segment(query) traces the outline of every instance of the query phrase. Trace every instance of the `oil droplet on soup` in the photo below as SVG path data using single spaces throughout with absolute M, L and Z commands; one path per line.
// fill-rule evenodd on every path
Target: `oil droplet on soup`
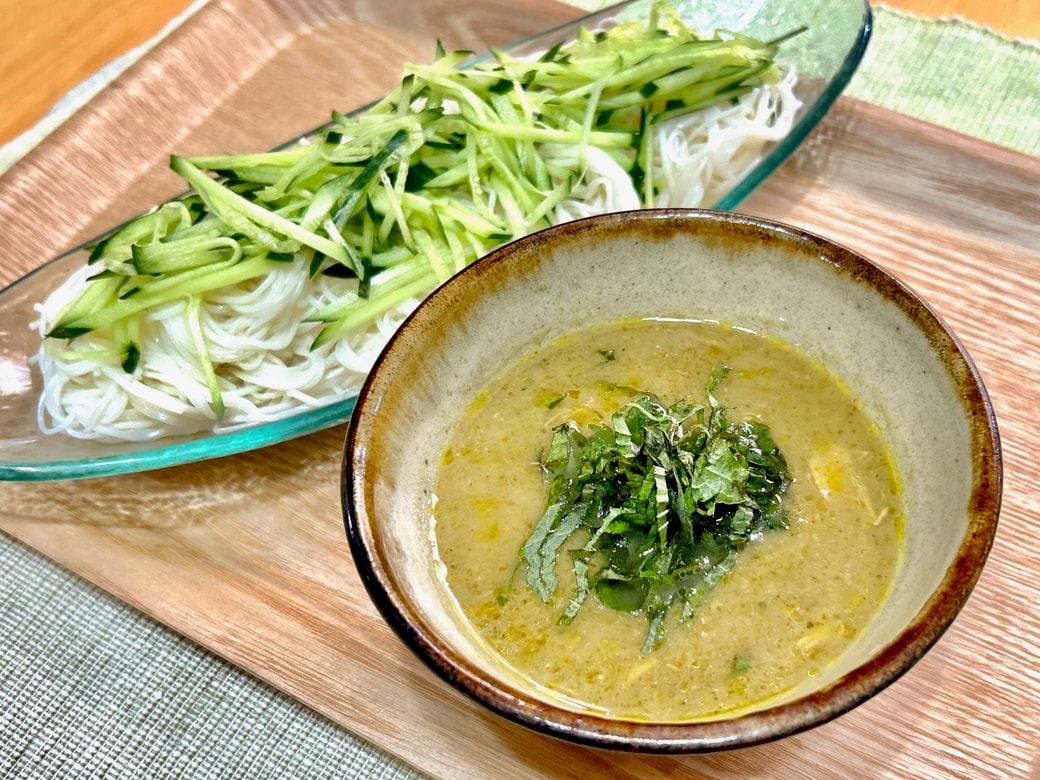
M 714 323 L 634 320 L 587 328 L 545 345 L 503 370 L 473 402 L 454 428 L 436 479 L 435 534 L 450 589 L 475 630 L 520 674 L 581 704 L 582 708 L 615 717 L 678 721 L 703 718 L 760 703 L 819 674 L 848 648 L 876 614 L 894 577 L 902 540 L 903 504 L 892 453 L 849 390 L 817 362 L 775 339 Z M 735 567 L 708 595 L 686 622 L 669 624 L 661 647 L 640 655 L 647 631 L 646 617 L 603 607 L 593 595 L 569 626 L 557 623 L 576 586 L 564 554 L 557 562 L 560 585 L 552 604 L 544 604 L 525 584 L 518 552 L 545 508 L 545 484 L 538 460 L 561 422 L 609 424 L 613 411 L 632 398 L 632 389 L 654 393 L 667 404 L 689 396 L 701 402 L 707 378 L 723 364 L 732 370 L 715 393 L 731 420 L 754 419 L 769 425 L 793 479 L 784 500 L 790 528 L 767 533 L 744 548 Z M 509 599 L 498 598 L 511 581 Z

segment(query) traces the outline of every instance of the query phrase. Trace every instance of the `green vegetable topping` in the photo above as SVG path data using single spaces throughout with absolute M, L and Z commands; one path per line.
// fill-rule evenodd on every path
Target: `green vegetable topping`
M 741 677 L 746 675 L 750 669 L 751 665 L 751 657 L 750 653 L 745 651 L 734 656 L 732 667 L 732 672 L 735 677 Z
M 554 47 L 534 61 L 499 52 L 475 62 L 467 52 L 444 53 L 431 65 L 409 65 L 398 87 L 378 103 L 351 117 L 338 113 L 310 142 L 263 153 L 171 158 L 170 165 L 192 191 L 125 225 L 94 247 L 89 260 L 99 269 L 85 292 L 62 313 L 46 336 L 65 340 L 116 327 L 170 301 L 205 296 L 227 286 L 253 282 L 294 258 L 304 262 L 312 275 L 357 279 L 356 285 L 312 312 L 306 321 L 318 323 L 313 348 L 353 333 L 404 301 L 421 296 L 499 244 L 550 225 L 554 211 L 580 181 L 588 148 L 598 147 L 633 179 L 645 204 L 651 205 L 657 187 L 649 172 L 653 124 L 730 100 L 779 77 L 774 57 L 783 38 L 764 42 L 735 33 L 700 39 L 666 4 L 655 4 L 645 23 L 621 25 L 601 35 L 583 30 L 574 41 Z M 577 165 L 547 151 L 546 144 L 572 148 Z M 138 366 L 137 354 L 123 364 L 130 371 Z
M 707 408 L 686 398 L 667 408 L 652 394 L 642 394 L 613 414 L 613 426 L 591 425 L 586 436 L 572 422 L 557 426 L 541 464 L 549 476 L 547 508 L 522 549 L 527 584 L 542 601 L 551 603 L 558 589 L 557 560 L 565 550 L 573 565 L 575 591 L 559 620 L 568 625 L 593 591 L 605 607 L 646 615 L 650 627 L 641 653 L 649 653 L 662 642 L 666 617 L 677 608 L 680 622 L 689 618 L 709 589 L 731 570 L 745 544 L 768 530 L 788 527 L 781 500 L 790 482 L 786 462 L 766 425 L 756 421 L 730 422 L 713 393 L 730 369 L 722 368 L 707 381 Z
M 545 408 L 549 409 L 553 409 L 559 405 L 567 396 L 564 394 L 555 397 L 545 403 Z

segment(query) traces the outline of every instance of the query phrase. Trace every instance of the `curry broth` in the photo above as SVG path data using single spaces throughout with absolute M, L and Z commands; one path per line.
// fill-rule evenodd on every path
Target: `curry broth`
M 593 711 L 611 716 L 674 721 L 708 717 L 759 702 L 798 685 L 834 661 L 872 619 L 886 595 L 899 558 L 902 516 L 900 491 L 891 453 L 846 387 L 798 350 L 757 334 L 708 322 L 637 320 L 589 328 L 550 343 L 508 367 L 475 399 L 455 428 L 439 466 L 434 513 L 438 554 L 446 566 L 448 586 L 477 632 L 518 672 Z M 565 421 L 609 423 L 612 412 L 633 397 L 632 389 L 655 393 L 667 404 L 689 395 L 703 404 L 706 379 L 722 364 L 732 369 L 715 393 L 731 420 L 755 418 L 768 425 L 788 464 L 793 481 L 785 499 L 791 527 L 748 544 L 736 565 L 685 624 L 669 624 L 661 647 L 641 657 L 648 622 L 644 617 L 603 607 L 593 595 L 568 627 L 556 624 L 573 591 L 573 575 L 564 555 L 558 562 L 560 584 L 553 604 L 543 604 L 526 586 L 518 552 L 544 509 L 545 488 L 538 462 L 555 426 Z M 498 597 L 510 582 L 509 597 L 502 605 Z

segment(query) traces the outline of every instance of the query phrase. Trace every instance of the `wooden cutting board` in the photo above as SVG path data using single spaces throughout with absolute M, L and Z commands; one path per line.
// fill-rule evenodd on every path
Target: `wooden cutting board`
M 742 209 L 823 233 L 874 258 L 923 294 L 963 339 L 991 392 L 1003 439 L 1006 475 L 1001 527 L 986 570 L 962 614 L 939 644 L 899 682 L 848 715 L 813 731 L 758 748 L 699 757 L 660 757 L 600 752 L 549 739 L 495 717 L 448 688 L 405 649 L 371 606 L 351 562 L 340 513 L 339 480 L 343 427 L 256 452 L 157 472 L 79 482 L 0 485 L 2 528 L 174 629 L 432 776 L 460 778 L 845 777 L 1040 777 L 1040 547 L 1035 542 L 1040 506 L 1040 468 L 1032 450 L 1040 436 L 1038 374 L 1040 367 L 1040 161 L 844 98 L 801 149 Z M 578 11 L 541 0 L 399 0 L 392 2 L 365 0 L 215 0 L 0 180 L 0 282 L 8 282 L 41 262 L 181 189 L 180 180 L 165 170 L 167 155 L 268 148 L 324 121 L 331 106 L 348 110 L 386 92 L 406 59 L 430 60 L 433 40 L 480 49 L 572 19 Z

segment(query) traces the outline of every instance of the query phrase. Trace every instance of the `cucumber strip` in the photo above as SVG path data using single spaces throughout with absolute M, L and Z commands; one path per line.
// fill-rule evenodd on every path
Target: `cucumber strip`
M 410 298 L 424 297 L 438 284 L 438 277 L 429 267 L 418 269 L 413 278 L 407 278 L 401 283 L 390 288 L 377 290 L 373 289 L 367 300 L 360 300 L 360 304 L 344 313 L 342 317 L 331 322 L 319 332 L 312 345 L 312 350 L 343 337 L 357 329 L 366 326 L 376 318 Z M 373 281 L 374 289 L 378 275 Z
M 573 180 L 567 180 L 564 185 L 550 190 L 540 204 L 528 213 L 526 230 L 530 232 L 536 229 L 550 226 L 549 214 L 564 200 L 568 197 L 574 185 Z
M 220 218 L 229 229 L 244 233 L 268 248 L 278 252 L 297 251 L 300 244 L 308 246 L 346 264 L 350 261 L 342 247 L 326 237 L 321 236 L 271 212 L 232 192 L 194 166 L 185 158 L 175 155 L 171 159 L 171 168 L 185 179 L 203 199 L 210 210 Z M 275 239 L 269 230 L 287 236 L 292 242 Z
M 540 143 L 579 144 L 583 141 L 581 131 L 563 130 L 547 127 L 518 127 L 492 122 L 473 122 L 478 129 L 499 138 L 508 138 L 518 140 L 528 140 Z M 615 131 L 592 131 L 587 138 L 588 142 L 600 147 L 611 148 L 627 148 L 632 144 L 633 136 L 631 132 Z
M 414 76 L 407 76 L 403 78 L 395 96 L 396 106 L 394 107 L 395 113 L 399 116 L 407 116 L 411 108 L 416 85 Z
M 587 156 L 586 151 L 591 142 L 592 128 L 601 109 L 601 98 L 604 85 L 602 81 L 596 81 L 588 99 L 584 118 L 582 122 L 581 137 L 578 154 L 578 162 L 581 169 L 587 165 Z
M 477 257 L 469 255 L 465 246 L 459 239 L 454 225 L 446 225 L 444 220 L 439 219 L 441 231 L 441 235 L 449 251 L 451 257 L 454 263 L 452 276 L 462 270 L 473 261 Z
M 210 394 L 211 405 L 218 422 L 223 418 L 225 411 L 225 405 L 214 366 L 210 357 L 206 339 L 202 328 L 201 317 L 201 301 L 196 295 L 189 299 L 186 313 L 189 329 L 197 355 L 200 369 Z
M 258 199 L 266 201 L 272 201 L 276 200 L 292 189 L 300 187 L 325 169 L 327 161 L 323 152 L 323 143 L 314 143 L 302 147 L 307 151 L 296 159 L 293 163 L 277 180 L 257 194 Z
M 263 275 L 279 265 L 264 255 L 243 260 L 237 263 L 216 268 L 211 266 L 187 271 L 160 279 L 139 290 L 137 294 L 121 298 L 99 310 L 74 319 L 62 321 L 62 328 L 80 335 L 95 330 L 110 327 L 115 323 L 153 307 L 181 298 L 205 293 Z M 53 332 L 58 337 L 67 337 Z
M 369 160 L 361 171 L 354 177 L 340 177 L 329 182 L 317 193 L 311 206 L 304 215 L 302 222 L 305 226 L 317 222 L 331 212 L 333 223 L 339 227 L 352 215 L 369 187 L 377 180 L 380 173 L 386 166 L 399 147 L 404 143 L 408 136 L 408 131 L 399 128 L 380 151 Z
M 249 154 L 214 156 L 194 156 L 189 158 L 192 164 L 201 169 L 209 171 L 228 179 L 267 185 L 269 189 L 263 192 L 270 192 L 269 199 L 273 199 L 278 194 L 284 193 L 290 172 L 313 148 L 309 145 L 298 145 L 286 150 L 261 154 Z
M 745 45 L 732 41 L 712 39 L 686 41 L 669 49 L 665 52 L 658 52 L 626 67 L 605 79 L 606 88 L 628 89 L 633 87 L 637 89 L 642 85 L 656 80 L 659 76 L 703 63 L 714 64 L 719 67 L 752 61 L 758 58 L 755 50 Z
M 198 240 L 192 238 L 166 242 L 132 246 L 132 263 L 138 275 L 154 275 L 176 272 L 224 261 L 236 262 L 241 256 L 242 251 L 238 242 L 228 237 L 219 236 L 214 238 Z
M 299 144 L 281 150 L 257 153 L 198 156 L 192 156 L 188 158 L 196 167 L 212 171 L 240 169 L 245 170 L 260 168 L 285 169 L 310 152 L 311 146 L 303 144 Z
M 360 251 L 363 257 L 370 258 L 376 249 L 377 241 L 377 230 L 373 219 L 369 218 L 362 221 L 362 231 L 360 245 Z M 402 235 L 402 240 L 407 239 L 405 243 L 406 247 L 411 245 L 411 240 L 410 235 Z
M 718 77 L 709 79 L 708 76 L 718 73 L 718 69 L 708 68 L 698 71 L 686 71 L 663 77 L 656 83 L 662 88 L 653 96 L 659 100 L 664 100 L 672 96 L 678 96 L 687 106 L 687 113 L 692 109 L 688 108 L 733 87 L 737 87 L 746 92 L 756 85 L 755 79 L 771 66 L 769 62 L 756 62 L 739 69 L 728 70 Z M 639 103 L 629 94 L 603 100 L 603 109 L 608 110 L 627 107 Z
M 379 268 L 386 268 L 397 265 L 414 256 L 414 252 L 407 247 L 398 245 L 381 252 L 374 252 L 370 255 L 370 259 L 374 267 Z
M 414 253 L 409 256 L 408 260 L 391 267 L 381 270 L 373 275 L 372 284 L 376 291 L 390 289 L 407 283 L 431 271 L 429 265 L 422 256 Z M 339 300 L 312 313 L 305 321 L 331 324 L 341 319 L 364 302 L 355 289 L 345 292 Z
M 434 216 L 439 214 L 456 221 L 466 231 L 485 238 L 495 235 L 501 235 L 506 229 L 506 224 L 491 211 L 486 216 L 482 211 L 467 207 L 463 201 L 456 199 L 441 199 L 435 202 Z
M 200 241 L 220 237 L 227 235 L 223 224 L 215 215 L 207 213 L 201 216 L 192 224 L 183 223 L 173 232 L 158 241 L 165 242 L 182 241 L 192 239 Z M 137 245 L 144 246 L 144 242 Z
M 185 204 L 180 199 L 165 203 L 154 210 L 130 221 L 94 246 L 88 258 L 88 263 L 130 260 L 132 245 L 145 241 L 152 241 L 160 239 L 168 235 L 179 226 L 192 223 L 191 216 Z
M 470 173 L 469 154 L 461 159 L 449 162 L 441 161 L 439 173 L 425 182 L 425 186 L 409 190 L 415 192 L 425 190 L 447 189 L 471 182 Z M 438 170 L 431 165 L 431 170 Z M 468 144 L 467 149 L 472 147 Z
M 53 358 L 68 362 L 89 361 L 100 366 L 122 366 L 130 355 L 128 349 L 129 345 L 119 345 L 102 349 L 83 349 L 55 348 L 53 342 L 47 345 L 47 353 Z M 133 373 L 131 370 L 126 373 Z
M 513 183 L 503 179 L 502 173 L 497 167 L 489 173 L 489 180 L 493 189 L 498 194 L 498 205 L 504 212 L 506 228 L 505 232 L 512 236 L 522 235 L 525 229 L 528 209 L 515 197 L 516 193 L 511 189 Z
M 325 227 L 329 234 L 337 243 L 341 245 L 347 254 L 350 261 L 344 268 L 349 269 L 350 273 L 356 276 L 360 279 L 364 278 L 366 272 L 364 262 L 355 245 L 345 240 L 336 230 L 329 218 Z M 362 269 L 363 273 L 357 273 L 354 269 Z M 364 242 L 362 241 L 360 246 L 364 247 Z
M 376 237 L 383 245 L 388 242 L 391 230 L 397 226 L 406 245 L 411 243 L 410 229 L 401 203 L 405 193 L 405 184 L 407 180 L 407 165 L 403 162 L 398 171 L 396 182 L 391 182 L 385 172 L 380 176 L 389 204 L 389 208 L 386 213 L 388 218 L 377 234 L 373 229 L 373 244 Z M 370 256 L 373 248 L 370 244 L 366 254 Z M 370 224 L 370 220 L 365 223 Z
M 653 173 L 654 167 L 653 162 L 655 150 L 654 145 L 655 135 L 650 128 L 651 114 L 644 112 L 641 123 L 638 164 L 643 173 L 642 184 L 642 200 L 644 208 L 652 206 L 655 200 L 656 192 L 656 187 L 653 180 Z
M 442 283 L 448 280 L 454 273 L 454 263 L 444 245 L 434 240 L 428 231 L 416 231 L 415 238 L 419 254 L 423 256 L 435 275 L 438 283 Z
M 696 96 L 696 100 L 681 107 L 661 112 L 651 119 L 651 124 L 657 124 L 679 116 L 684 116 L 696 111 L 728 101 L 737 99 L 747 93 L 749 89 L 741 84 L 724 87 L 706 94 Z
M 677 72 L 663 74 L 639 91 L 623 91 L 603 98 L 601 104 L 602 111 L 610 111 L 642 105 L 650 98 L 656 101 L 663 101 L 675 97 L 689 101 L 689 95 L 683 91 L 692 86 L 699 90 L 713 89 L 715 84 L 737 84 L 757 74 L 757 62 L 734 67 L 718 68 L 712 65 L 704 65 L 687 68 Z M 706 81 L 711 76 L 711 82 Z M 649 91 L 651 85 L 654 89 Z
M 517 93 L 523 96 L 523 92 L 514 81 L 504 82 L 508 87 L 507 92 L 489 94 L 489 101 L 499 121 L 511 126 L 535 128 L 535 120 L 527 100 L 517 100 Z M 518 170 L 522 172 L 540 189 L 547 189 L 551 187 L 551 183 L 547 175 L 544 163 L 537 151 L 536 144 L 532 139 L 518 141 L 515 148 Z
M 127 277 L 120 275 L 108 275 L 103 278 L 94 277 L 80 296 L 73 301 L 62 311 L 53 327 L 47 333 L 45 337 L 71 339 L 88 332 L 93 328 L 80 326 L 72 324 L 104 310 L 116 300 L 118 292 L 127 281 Z
M 489 203 L 482 178 L 484 172 L 483 167 L 484 162 L 480 153 L 480 145 L 473 141 L 465 146 L 465 168 L 466 180 L 472 201 L 479 214 L 490 223 L 503 224 L 496 214 L 493 208 Z
M 386 139 L 403 130 L 407 135 L 421 134 L 424 127 L 437 122 L 444 113 L 439 109 L 426 109 L 401 116 L 391 115 L 368 115 L 354 125 L 350 143 L 331 148 L 326 154 L 328 162 L 349 162 L 355 165 L 365 163 L 373 151 L 378 150 L 386 143 Z

